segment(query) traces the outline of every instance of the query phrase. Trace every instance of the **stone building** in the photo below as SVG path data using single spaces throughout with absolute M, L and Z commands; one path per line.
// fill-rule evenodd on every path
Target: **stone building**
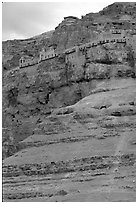
M 26 55 L 25 55 L 21 57 L 19 61 L 19 66 L 20 68 L 25 67 L 31 65 L 32 65 L 33 59 L 33 57 L 30 57 Z
M 77 19 L 78 21 L 78 18 L 74 16 L 67 16 L 69 17 L 64 17 L 64 24 L 69 25 L 70 25 L 76 21 Z
M 45 60 L 45 56 L 46 52 L 44 48 L 43 47 L 39 54 L 39 61 Z
M 92 41 L 91 41 L 87 43 L 81 44 L 77 46 L 75 46 L 65 50 L 62 54 L 66 55 L 65 56 L 65 63 L 70 65 L 73 69 L 77 69 L 85 65 L 86 59 L 86 53 L 88 49 L 94 47 L 108 43 L 126 43 L 126 44 L 134 46 L 136 40 L 135 37 L 135 33 L 131 34 L 131 36 L 129 36 L 127 35 L 127 31 L 123 29 L 119 29 L 115 27 L 114 27 L 107 31 L 102 31 L 99 35 L 98 33 L 97 38 L 92 38 Z M 40 53 L 39 58 L 40 59 L 33 59 L 32 57 L 26 56 L 22 56 L 20 60 L 19 61 L 19 66 L 20 68 L 30 66 L 42 62 L 40 61 L 51 59 L 60 56 L 61 53 L 56 51 L 57 45 L 53 44 L 51 44 L 48 49 L 49 50 L 45 50 L 44 47 Z M 69 22 L 71 22 L 71 19 L 76 20 L 76 17 L 65 17 L 64 19 L 68 21 Z M 119 22 L 113 22 L 116 23 L 121 23 Z M 102 21 L 101 24 L 102 26 Z M 125 37 L 128 36 L 127 38 Z
M 83 49 L 79 49 L 81 48 L 79 46 L 75 46 L 75 47 L 70 48 L 65 51 L 65 61 L 66 63 L 70 63 L 72 67 L 76 68 L 79 67 L 83 66 L 85 62 L 85 56 L 83 52 L 81 51 L 85 48 L 84 47 L 83 45 Z
M 45 60 L 53 58 L 58 56 L 58 52 L 57 54 L 55 50 L 56 46 L 54 45 L 50 45 L 48 50 L 46 51 L 45 51 L 44 47 L 40 53 L 39 60 L 39 62 Z
M 61 28 L 65 28 L 64 27 L 72 25 L 76 20 L 78 20 L 80 19 L 74 16 L 66 16 L 68 17 L 64 17 L 64 19 L 55 29 Z

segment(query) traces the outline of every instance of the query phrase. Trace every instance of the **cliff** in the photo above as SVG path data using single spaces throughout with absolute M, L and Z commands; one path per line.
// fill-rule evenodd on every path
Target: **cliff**
M 67 16 L 63 20 L 54 30 L 25 40 L 16 40 L 3 42 L 3 101 L 3 135 L 2 139 L 3 157 L 3 201 L 20 202 L 105 202 L 136 202 L 136 85 L 136 26 L 135 22 L 136 18 L 136 3 L 115 3 L 110 5 L 97 13 L 91 13 L 87 14 L 80 19 L 73 16 Z M 29 60 L 23 63 L 23 55 Z M 49 51 L 49 48 L 54 45 L 53 49 Z M 43 58 L 38 57 L 40 52 Z M 19 58 L 21 63 L 19 67 Z
M 71 16 L 65 18 L 52 32 L 43 34 L 26 40 L 16 40 L 3 42 L 3 111 L 3 140 L 4 144 L 7 144 L 11 137 L 17 145 L 14 150 L 4 150 L 4 157 L 10 155 L 18 149 L 18 142 L 32 134 L 37 123 L 42 120 L 42 118 L 52 113 L 53 109 L 72 105 L 84 97 L 90 94 L 92 89 L 96 88 L 98 83 L 102 80 L 108 80 L 114 78 L 135 78 L 135 4 L 127 3 L 116 3 L 109 6 L 98 13 L 93 13 L 87 14 L 80 19 Z M 50 44 L 56 44 L 57 46 L 56 51 L 60 53 L 59 57 L 43 61 L 33 66 L 29 66 L 21 69 L 18 66 L 20 57 L 25 54 L 38 59 L 40 50 L 44 47 L 47 49 Z M 65 49 L 75 46 L 82 46 L 89 42 L 93 42 L 97 42 L 96 46 L 79 51 L 73 54 L 69 55 L 68 61 L 66 61 Z M 120 38 L 120 36 L 125 37 L 126 41 L 122 42 L 112 41 L 114 39 Z M 111 30 L 120 30 L 122 34 L 117 35 L 112 33 Z M 100 40 L 109 39 L 109 42 L 105 43 L 100 43 Z

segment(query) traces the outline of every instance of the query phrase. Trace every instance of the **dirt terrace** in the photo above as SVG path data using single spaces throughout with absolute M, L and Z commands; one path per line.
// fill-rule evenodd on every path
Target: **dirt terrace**
M 136 199 L 136 146 L 136 135 L 135 130 L 136 126 L 135 119 L 135 80 L 122 80 L 99 83 L 99 88 L 73 106 L 63 108 L 55 110 L 52 114 L 41 121 L 32 135 L 21 142 L 22 149 L 10 157 L 6 158 L 3 162 L 3 201 L 28 201 L 30 202 L 37 201 L 53 202 L 51 201 L 72 202 L 89 202 L 103 201 L 118 202 L 134 202 Z

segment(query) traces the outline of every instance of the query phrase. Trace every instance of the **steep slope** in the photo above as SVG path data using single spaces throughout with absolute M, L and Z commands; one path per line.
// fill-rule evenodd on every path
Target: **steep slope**
M 22 40 L 10 40 L 2 42 L 2 55 L 3 71 L 9 70 L 14 68 L 19 66 L 19 60 L 23 54 L 35 57 L 38 57 L 39 54 L 38 54 L 41 49 L 43 46 L 47 46 L 50 40 L 51 36 L 53 32 L 54 31 L 48 31 L 50 32 L 46 32 L 28 39 Z
M 34 128 L 39 118 L 51 113 L 54 108 L 71 105 L 75 103 L 82 98 L 90 94 L 91 90 L 96 87 L 99 82 L 103 79 L 132 77 L 135 78 L 135 34 L 130 31 L 135 31 L 135 26 L 132 20 L 130 22 L 123 20 L 122 24 L 112 21 L 112 16 L 108 15 L 108 7 L 103 10 L 105 14 L 97 13 L 88 14 L 80 19 L 73 17 L 66 17 L 57 27 L 54 32 L 46 33 L 40 35 L 26 40 L 17 40 L 4 42 L 3 47 L 3 64 L 6 69 L 13 69 L 10 71 L 3 71 L 3 140 L 5 144 L 9 138 L 13 138 L 13 143 L 22 140 L 32 134 Z M 36 57 L 39 55 L 39 51 L 42 47 L 46 47 L 52 43 L 57 43 L 57 50 L 61 53 L 59 57 L 43 61 L 33 66 L 27 67 L 20 69 L 17 66 L 18 60 L 23 53 Z M 72 55 L 69 62 L 66 62 L 66 55 L 60 51 L 79 43 L 89 42 L 90 40 L 96 42 L 96 46 L 81 51 L 76 55 Z M 121 32 L 125 32 L 125 35 L 121 33 L 126 39 L 121 41 L 117 38 L 120 34 L 109 33 L 108 30 L 117 29 L 119 25 Z M 125 10 L 130 6 L 135 12 L 135 3 L 134 5 L 122 3 L 121 10 L 119 18 L 124 15 Z M 5 156 L 10 155 L 19 148 L 17 144 L 9 153 L 4 153 Z M 102 43 L 101 39 L 106 39 L 110 39 L 106 43 Z M 123 30 L 127 22 L 127 30 Z M 108 6 L 114 8 L 116 4 Z M 133 16 L 129 14 L 130 17 L 134 19 L 134 11 Z M 103 24 L 100 20 L 105 18 Z
M 100 13 L 102 15 L 110 16 L 110 18 L 115 19 L 119 19 L 121 18 L 122 20 L 122 16 L 126 16 L 126 14 L 129 18 L 130 16 L 130 19 L 135 19 L 136 17 L 136 12 L 135 14 L 136 7 L 136 3 L 134 2 L 124 2 L 126 3 L 121 2 L 118 2 L 114 3 L 108 6 L 98 13 Z M 127 18 L 126 20 L 128 20 Z
M 24 40 L 16 40 L 3 42 L 3 197 L 4 201 L 119 201 L 135 201 L 135 124 L 136 104 L 135 95 L 136 89 L 135 85 L 136 71 L 136 34 L 135 15 L 136 3 L 115 3 L 105 8 L 100 12 L 87 14 L 80 19 L 72 16 L 65 17 L 61 23 L 53 31 L 46 33 Z M 38 60 L 40 51 L 43 47 L 47 50 L 49 45 L 56 45 L 56 50 L 58 57 L 40 61 L 34 65 L 21 68 L 18 67 L 20 57 L 25 54 Z M 70 51 L 75 48 L 75 52 Z
M 50 31 L 34 37 L 24 40 L 10 40 L 3 42 L 3 46 L 2 50 L 3 54 L 3 68 L 7 70 L 8 69 L 12 69 L 18 65 L 18 61 L 20 57 L 24 54 L 32 55 L 34 56 L 38 56 L 38 53 L 43 47 L 47 48 L 51 43 L 57 43 L 57 49 L 62 50 L 66 48 L 70 47 L 79 43 L 83 43 L 88 42 L 92 39 L 98 38 L 101 32 L 114 28 L 124 29 L 127 31 L 127 35 L 133 31 L 134 33 L 136 29 L 135 20 L 136 22 L 136 3 L 121 2 L 123 3 L 115 3 L 108 6 L 98 13 L 91 13 L 87 14 L 80 19 L 75 18 L 73 22 L 69 24 L 67 22 L 67 16 L 55 29 L 55 31 Z M 121 26 L 118 24 L 120 19 L 122 23 Z M 114 21 L 114 24 L 110 24 Z M 97 26 L 100 22 L 101 24 Z M 103 25 L 102 23 L 104 23 L 104 27 Z
M 127 201 L 135 201 L 135 145 L 136 141 L 135 134 L 135 79 L 123 79 L 119 80 L 102 81 L 97 88 L 91 94 L 72 106 L 67 107 L 55 110 L 49 117 L 44 118 L 36 127 L 33 135 L 19 143 L 22 150 L 3 161 L 3 174 L 4 178 L 3 183 L 4 201 L 88 201 Z

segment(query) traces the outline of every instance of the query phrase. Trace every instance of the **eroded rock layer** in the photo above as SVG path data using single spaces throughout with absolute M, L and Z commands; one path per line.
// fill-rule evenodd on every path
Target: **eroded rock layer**
M 136 93 L 135 80 L 136 74 L 135 61 L 135 28 L 135 3 L 115 3 L 97 13 L 90 13 L 80 19 L 70 16 L 65 18 L 53 31 L 25 40 L 16 40 L 3 42 L 3 197 L 4 201 L 85 201 L 119 201 L 135 201 L 135 147 L 136 143 L 135 132 L 136 124 L 135 120 L 136 110 Z M 56 44 L 59 56 L 54 58 L 42 61 L 34 65 L 25 67 L 20 69 L 18 65 L 20 57 L 25 54 L 35 58 L 39 58 L 39 53 L 43 47 L 47 48 L 52 44 Z M 63 51 L 69 48 L 69 51 L 74 46 L 79 50 L 68 55 Z M 93 46 L 87 45 L 91 42 L 95 42 Z

